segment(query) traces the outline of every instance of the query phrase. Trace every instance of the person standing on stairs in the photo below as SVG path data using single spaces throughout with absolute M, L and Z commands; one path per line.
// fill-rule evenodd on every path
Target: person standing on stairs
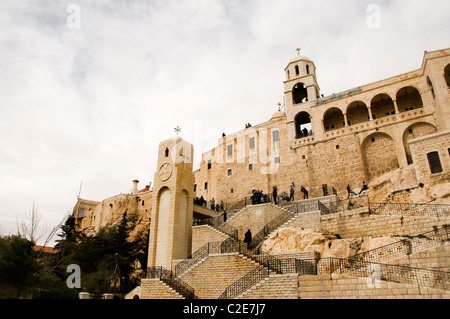
M 247 249 L 250 249 L 250 247 L 252 240 L 252 234 L 249 228 L 248 230 L 245 234 L 244 242 L 247 243 Z

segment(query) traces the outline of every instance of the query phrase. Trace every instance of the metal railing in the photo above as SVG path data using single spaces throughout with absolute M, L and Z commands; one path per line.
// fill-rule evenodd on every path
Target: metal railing
M 355 277 L 360 277 L 400 283 L 415 284 L 419 286 L 424 286 L 446 290 L 450 289 L 450 272 L 446 272 L 434 270 L 410 267 L 406 266 L 394 265 L 346 259 L 328 258 L 323 258 L 317 265 L 317 275 L 323 275 L 335 273 L 340 274 L 346 274 Z
M 226 245 L 225 241 L 219 241 L 217 242 L 211 242 L 204 245 L 193 253 L 192 255 L 178 263 L 175 267 L 174 270 L 175 277 L 179 277 L 187 271 L 202 261 L 206 258 L 211 254 L 219 254 L 225 252 L 225 245 Z
M 369 204 L 370 212 L 375 213 L 379 213 L 395 215 L 408 216 L 415 216 L 442 217 L 450 217 L 450 205 L 440 204 L 423 204 L 401 203 L 374 203 L 370 202 Z
M 280 259 L 266 254 L 251 256 L 253 260 L 260 262 L 261 259 L 265 261 L 261 266 L 255 269 L 252 274 L 241 278 L 227 288 L 218 299 L 233 299 L 270 275 L 269 269 L 277 273 L 296 273 L 300 275 L 325 275 L 334 273 L 350 275 L 354 277 L 364 277 L 396 282 L 414 284 L 442 289 L 450 289 L 450 273 L 441 271 L 403 266 L 378 263 L 381 259 L 389 259 L 410 254 L 417 251 L 436 246 L 436 242 L 450 241 L 450 225 L 419 235 L 411 240 L 407 239 L 343 259 L 334 258 L 312 259 L 307 260 L 294 258 Z
M 410 284 L 445 290 L 450 289 L 450 272 L 448 272 L 404 266 L 352 260 L 346 259 L 330 258 L 303 260 L 293 258 L 278 260 L 277 264 L 281 273 L 295 273 L 299 275 L 326 275 L 337 274 L 343 274 L 358 278 L 367 278 L 368 283 L 373 283 L 373 281 L 385 281 Z M 231 299 L 235 298 L 255 285 L 270 276 L 270 272 L 267 267 L 261 265 L 229 286 L 225 290 L 219 297 L 219 299 Z
M 364 252 L 355 255 L 347 258 L 348 260 L 355 261 L 379 262 L 411 254 L 415 252 L 437 246 L 437 244 L 450 240 L 450 225 L 445 225 L 441 228 L 425 233 L 387 245 Z
M 175 276 L 173 272 L 168 270 L 163 267 L 147 267 L 147 279 L 158 279 L 165 283 L 172 288 L 181 295 L 187 299 L 195 299 L 195 290 L 185 282 Z
M 362 196 L 345 199 L 341 199 L 337 198 L 336 201 L 334 201 L 330 202 L 328 212 L 323 212 L 323 214 L 337 213 L 356 209 L 364 207 L 369 207 L 370 203 L 369 202 L 369 198 L 366 194 Z

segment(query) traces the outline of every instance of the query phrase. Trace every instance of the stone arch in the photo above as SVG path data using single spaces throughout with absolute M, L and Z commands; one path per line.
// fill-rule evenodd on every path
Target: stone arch
M 415 87 L 411 86 L 406 86 L 408 87 L 404 87 L 397 92 L 396 99 L 399 112 L 403 112 L 413 110 L 411 109 L 423 108 L 423 103 L 421 95 L 417 89 Z
M 353 101 L 348 105 L 346 110 L 348 125 L 353 125 L 369 121 L 370 120 L 369 113 L 367 106 L 363 101 Z
M 394 103 L 392 99 L 388 94 L 382 93 L 377 95 L 371 100 L 371 108 L 373 119 L 377 119 L 394 114 L 395 114 L 395 107 Z
M 450 90 L 450 64 L 449 64 L 445 67 L 444 72 L 444 77 L 446 81 L 448 87 Z
M 377 132 L 366 137 L 361 146 L 361 150 L 367 179 L 370 181 L 374 178 L 399 168 L 399 164 L 394 141 L 390 135 L 381 132 Z
M 344 116 L 342 110 L 336 107 L 332 107 L 325 112 L 323 117 L 323 121 L 324 131 L 328 131 L 336 129 L 343 128 L 345 125 L 344 121 L 345 123 Z
M 403 144 L 405 151 L 406 156 L 408 165 L 412 164 L 413 162 L 412 156 L 409 145 L 409 140 L 431 134 L 437 132 L 437 128 L 433 125 L 429 123 L 425 122 L 419 122 L 411 125 L 404 131 L 403 136 Z
M 304 111 L 298 113 L 295 117 L 295 126 L 296 138 L 302 138 L 310 135 L 311 129 L 311 118 L 309 113 Z M 304 131 L 306 128 L 307 134 L 305 135 Z
M 156 240 L 155 265 L 164 265 L 166 254 L 168 238 L 168 232 L 163 230 L 167 230 L 169 223 L 169 215 L 171 191 L 168 187 L 163 187 L 158 191 L 157 200 L 157 214 L 156 219 L 157 225 L 156 229 L 157 231 L 155 235 L 157 239 Z
M 173 248 L 176 253 L 176 259 L 182 259 L 187 258 L 188 248 L 189 243 L 186 242 L 187 234 L 188 230 L 188 226 L 186 222 L 187 220 L 188 208 L 189 198 L 189 194 L 187 190 L 183 189 L 180 193 L 177 212 L 176 220 L 175 224 L 178 225 L 177 238 L 174 243 L 178 246 Z
M 298 104 L 309 101 L 308 100 L 308 96 L 307 89 L 304 83 L 297 83 L 293 88 L 292 95 L 294 104 Z

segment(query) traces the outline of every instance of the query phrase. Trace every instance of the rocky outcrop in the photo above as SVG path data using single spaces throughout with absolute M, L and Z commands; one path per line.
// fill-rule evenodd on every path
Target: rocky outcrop
M 410 165 L 410 166 L 393 171 L 373 179 L 369 184 L 369 189 L 366 193 L 372 202 L 400 202 L 404 203 L 431 204 L 450 204 L 450 181 L 442 181 L 441 183 L 433 185 L 426 185 L 419 183 L 416 178 L 415 168 L 414 165 Z
M 270 254 L 275 254 L 291 252 L 312 251 L 318 252 L 321 258 L 331 257 L 338 258 L 346 258 L 356 254 L 383 246 L 399 241 L 404 238 L 396 237 L 383 237 L 375 238 L 369 237 L 345 239 L 339 239 L 334 235 L 328 234 L 324 234 L 310 230 L 304 230 L 300 228 L 282 228 L 271 235 L 261 246 L 263 252 Z

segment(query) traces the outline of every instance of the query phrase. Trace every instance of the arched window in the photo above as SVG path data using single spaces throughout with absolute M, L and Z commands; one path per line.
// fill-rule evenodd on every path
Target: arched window
M 299 68 L 297 64 L 295 67 L 296 76 L 297 75 L 301 74 L 299 72 Z
M 347 125 L 354 125 L 365 122 L 369 121 L 369 114 L 368 109 L 365 103 L 361 101 L 354 101 L 348 105 L 346 113 L 347 113 L 347 121 L 348 121 Z
M 306 65 L 306 74 L 309 74 L 310 72 L 309 65 Z
M 416 88 L 409 86 L 403 88 L 399 90 L 396 97 L 398 106 L 399 112 L 403 112 L 408 111 L 419 108 L 423 108 L 423 104 L 421 96 L 419 92 Z
M 297 114 L 295 118 L 296 136 L 297 139 L 305 137 L 312 135 L 310 114 L 306 112 L 301 112 Z
M 304 84 L 303 83 L 299 83 L 294 86 L 292 94 L 293 94 L 293 100 L 294 104 L 299 104 L 308 101 L 308 97 L 307 90 Z
M 167 147 L 165 150 L 165 157 L 168 157 L 169 155 L 169 150 Z
M 344 116 L 342 112 L 339 108 L 333 107 L 332 107 L 325 112 L 323 120 L 324 130 L 327 131 L 342 128 L 345 126 L 344 120 Z
M 427 156 L 430 168 L 432 174 L 440 173 L 443 171 L 440 159 L 439 154 L 438 152 L 430 152 L 432 153 L 428 153 Z
M 377 119 L 394 114 L 395 114 L 395 108 L 394 103 L 390 96 L 386 94 L 378 94 L 372 99 L 371 103 L 371 107 L 373 118 L 373 119 Z
M 444 71 L 444 75 L 446 82 L 448 86 L 449 89 L 450 87 L 450 64 L 449 64 L 445 67 Z

